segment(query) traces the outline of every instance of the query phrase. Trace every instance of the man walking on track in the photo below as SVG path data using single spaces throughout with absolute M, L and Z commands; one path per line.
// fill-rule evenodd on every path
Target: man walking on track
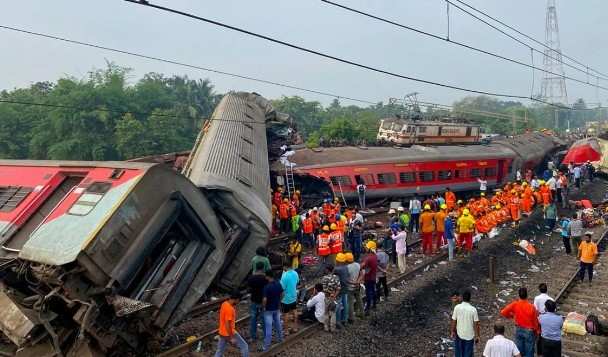
M 588 272 L 589 280 L 589 285 L 593 284 L 592 283 L 593 273 L 593 267 L 597 260 L 598 252 L 597 245 L 591 241 L 591 234 L 586 232 L 585 236 L 585 240 L 580 245 L 578 251 L 578 257 L 580 261 L 580 265 L 579 276 L 581 282 L 584 282 L 585 272 L 586 270 Z
M 249 356 L 249 348 L 247 343 L 236 330 L 236 311 L 235 307 L 241 298 L 241 294 L 237 291 L 232 293 L 229 299 L 223 302 L 220 308 L 220 313 L 218 330 L 219 334 L 218 347 L 214 357 L 219 357 L 223 356 L 227 344 L 230 343 L 235 345 L 241 350 L 241 356 L 245 357 Z

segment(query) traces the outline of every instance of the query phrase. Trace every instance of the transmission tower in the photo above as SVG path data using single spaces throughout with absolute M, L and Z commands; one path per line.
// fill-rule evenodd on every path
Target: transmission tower
M 544 53 L 543 64 L 546 71 L 542 80 L 541 93 L 541 98 L 551 103 L 560 103 L 566 105 L 568 104 L 566 85 L 564 77 L 564 72 L 562 59 L 562 55 L 560 47 L 559 30 L 555 0 L 547 0 L 546 27 L 545 43 L 547 47 L 545 48 Z

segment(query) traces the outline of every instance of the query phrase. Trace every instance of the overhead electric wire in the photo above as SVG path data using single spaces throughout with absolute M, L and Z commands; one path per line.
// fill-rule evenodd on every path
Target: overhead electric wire
M 343 99 L 355 102 L 370 104 L 375 104 L 379 103 L 370 101 L 328 92 L 296 86 L 288 84 L 254 77 L 246 75 L 238 74 L 207 67 L 204 67 L 174 60 L 166 59 L 160 57 L 138 53 L 132 51 L 113 48 L 107 46 L 94 44 L 62 37 L 4 25 L 0 25 L 0 29 L 4 29 L 50 39 L 93 48 L 142 58 L 156 61 L 204 71 L 257 82 L 296 90 L 329 97 Z
M 523 32 L 519 30 L 513 26 L 509 25 L 502 21 L 494 17 L 483 11 L 478 9 L 467 3 L 461 0 L 454 0 L 471 9 L 504 26 L 515 32 L 552 51 L 559 54 L 564 57 L 604 77 L 604 79 L 608 79 L 608 75 L 596 70 L 589 66 L 569 56 L 564 54 L 561 50 L 557 51 L 544 43 Z
M 538 53 L 542 54 L 542 55 L 557 61 L 568 67 L 585 74 L 589 75 L 588 71 L 586 71 L 563 61 L 563 60 L 556 57 L 551 56 L 523 41 L 501 29 L 467 10 L 448 0 L 444 0 L 461 11 L 465 13 L 483 23 L 499 32 L 524 46 L 533 50 Z M 599 77 L 596 75 L 593 76 L 600 78 L 604 80 L 608 80 L 608 77 Z M 560 74 L 559 77 L 563 77 L 565 76 Z
M 452 40 L 448 37 L 442 37 L 438 35 L 390 20 L 370 13 L 328 0 L 320 0 L 324 3 L 355 13 L 401 28 L 412 31 L 431 38 L 456 45 L 476 52 L 491 56 L 502 60 L 520 65 L 534 70 L 538 70 L 551 75 L 557 76 L 576 82 L 596 88 L 608 90 L 608 87 L 592 84 L 586 81 L 553 72 L 527 63 L 492 52 L 461 42 Z
M 494 92 L 483 90 L 478 90 L 434 81 L 423 79 L 401 74 L 394 72 L 340 57 L 281 40 L 221 22 L 182 11 L 158 5 L 153 4 L 147 1 L 143 2 L 135 0 L 124 0 L 124 1 L 151 8 L 183 16 L 200 21 L 238 32 L 274 43 L 298 50 L 304 52 L 350 65 L 356 67 L 383 74 L 394 77 L 427 84 L 456 90 L 466 92 L 490 96 L 529 100 L 556 107 L 568 108 L 558 104 L 552 103 L 528 96 Z

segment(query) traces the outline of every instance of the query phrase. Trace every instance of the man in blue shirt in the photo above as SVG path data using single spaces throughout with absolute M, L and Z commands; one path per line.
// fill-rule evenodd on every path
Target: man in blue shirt
M 569 232 L 570 221 L 568 217 L 564 215 L 561 219 L 559 224 L 561 229 L 561 235 L 563 242 L 565 248 L 566 254 L 570 255 L 571 253 L 571 246 Z
M 455 242 L 454 237 L 454 226 L 455 228 L 454 219 L 454 212 L 452 212 L 446 216 L 444 222 L 444 237 L 447 241 L 448 245 L 449 261 L 453 261 L 454 257 Z
M 283 296 L 281 301 L 282 309 L 284 316 L 285 329 L 287 330 L 291 328 L 294 332 L 297 331 L 297 286 L 299 282 L 299 278 L 298 273 L 294 270 L 292 265 L 290 262 L 286 261 L 283 266 L 283 272 L 280 281 L 283 291 Z
M 264 294 L 263 303 L 265 308 L 264 315 L 265 334 L 264 338 L 263 349 L 265 352 L 270 346 L 272 338 L 272 333 L 273 325 L 278 338 L 278 342 L 282 342 L 283 336 L 279 308 L 283 289 L 280 283 L 274 279 L 274 274 L 272 270 L 266 272 L 266 276 L 268 280 L 268 284 L 264 288 Z
M 538 317 L 541 328 L 541 349 L 543 357 L 561 357 L 561 334 L 563 322 L 563 318 L 559 315 L 555 313 L 556 309 L 556 303 L 552 300 L 547 300 L 545 303 L 546 312 Z

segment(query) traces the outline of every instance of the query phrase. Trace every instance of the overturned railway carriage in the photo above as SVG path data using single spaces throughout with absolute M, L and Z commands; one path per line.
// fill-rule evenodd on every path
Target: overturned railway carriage
M 0 329 L 20 351 L 19 356 L 64 355 L 83 356 L 97 353 L 107 355 L 145 348 L 159 331 L 179 321 L 199 299 L 218 273 L 224 258 L 224 239 L 218 220 L 209 202 L 187 178 L 164 165 L 143 163 L 28 161 L 0 161 L 0 302 L 1 306 Z
M 217 281 L 218 286 L 225 289 L 234 289 L 240 286 L 250 271 L 250 262 L 257 248 L 267 244 L 270 233 L 271 217 L 268 148 L 266 128 L 268 122 L 276 119 L 276 113 L 268 101 L 255 93 L 232 92 L 223 97 L 199 136 L 183 171 L 188 178 L 203 191 L 218 215 L 226 241 L 226 257 Z
M 487 145 L 415 146 L 406 148 L 394 147 L 342 147 L 298 150 L 289 160 L 296 164 L 295 171 L 300 177 L 311 176 L 322 178 L 332 185 L 337 196 L 343 194 L 346 199 L 353 199 L 357 197 L 356 186 L 361 183 L 367 186 L 366 196 L 370 198 L 402 197 L 416 195 L 424 195 L 442 191 L 448 186 L 455 191 L 465 191 L 479 189 L 478 178 L 486 178 L 489 187 L 495 187 L 514 179 L 516 170 L 524 171 L 538 167 L 549 154 L 562 144 L 556 138 L 540 133 L 529 133 L 517 137 L 499 140 Z

